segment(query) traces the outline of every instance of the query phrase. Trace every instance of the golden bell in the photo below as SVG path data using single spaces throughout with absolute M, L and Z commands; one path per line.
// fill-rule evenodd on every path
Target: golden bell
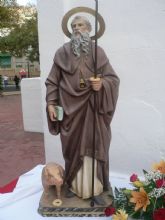
M 81 78 L 80 81 L 80 88 L 84 88 L 86 86 L 85 82 L 83 78 Z

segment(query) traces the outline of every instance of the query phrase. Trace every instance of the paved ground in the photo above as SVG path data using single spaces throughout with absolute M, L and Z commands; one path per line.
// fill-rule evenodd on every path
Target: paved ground
M 4 95 L 6 96 L 0 97 L 0 187 L 6 184 L 15 178 L 26 172 L 30 170 L 38 164 L 45 164 L 44 147 L 43 134 L 39 133 L 25 132 L 23 128 L 23 124 L 21 104 L 21 95 L 12 95 L 8 96 Z

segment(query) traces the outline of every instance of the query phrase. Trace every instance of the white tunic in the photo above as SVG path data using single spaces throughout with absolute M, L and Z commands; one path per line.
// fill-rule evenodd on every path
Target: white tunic
M 78 171 L 76 176 L 72 182 L 72 186 L 70 190 L 73 192 L 78 196 L 84 199 L 90 198 L 92 195 L 92 158 L 87 156 L 85 156 L 83 162 L 83 164 L 79 171 Z M 97 171 L 97 160 L 95 160 L 94 178 L 94 196 L 96 196 L 100 195 L 103 191 L 103 186 L 100 181 L 97 177 L 96 173 Z

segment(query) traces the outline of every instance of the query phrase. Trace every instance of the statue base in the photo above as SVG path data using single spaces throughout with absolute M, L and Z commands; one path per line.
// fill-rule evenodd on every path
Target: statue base
M 91 199 L 84 199 L 84 200 L 76 196 L 75 196 L 71 198 L 66 198 L 64 195 L 64 189 L 62 189 L 61 195 L 62 205 L 60 206 L 54 206 L 53 203 L 56 198 L 55 191 L 55 187 L 51 187 L 48 193 L 43 192 L 39 204 L 38 213 L 46 217 L 85 217 L 83 216 L 90 217 L 98 217 L 105 216 L 105 215 L 104 211 L 106 207 L 111 206 L 113 201 L 113 197 L 112 190 L 105 192 L 104 191 L 101 195 L 104 200 L 106 204 L 107 205 L 101 206 L 94 204 L 94 207 L 91 207 Z

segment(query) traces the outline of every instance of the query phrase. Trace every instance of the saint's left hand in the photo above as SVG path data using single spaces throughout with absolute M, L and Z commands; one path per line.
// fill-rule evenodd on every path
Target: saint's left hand
M 91 85 L 94 91 L 99 91 L 102 87 L 102 79 L 98 77 L 98 78 L 91 77 L 90 79 Z

